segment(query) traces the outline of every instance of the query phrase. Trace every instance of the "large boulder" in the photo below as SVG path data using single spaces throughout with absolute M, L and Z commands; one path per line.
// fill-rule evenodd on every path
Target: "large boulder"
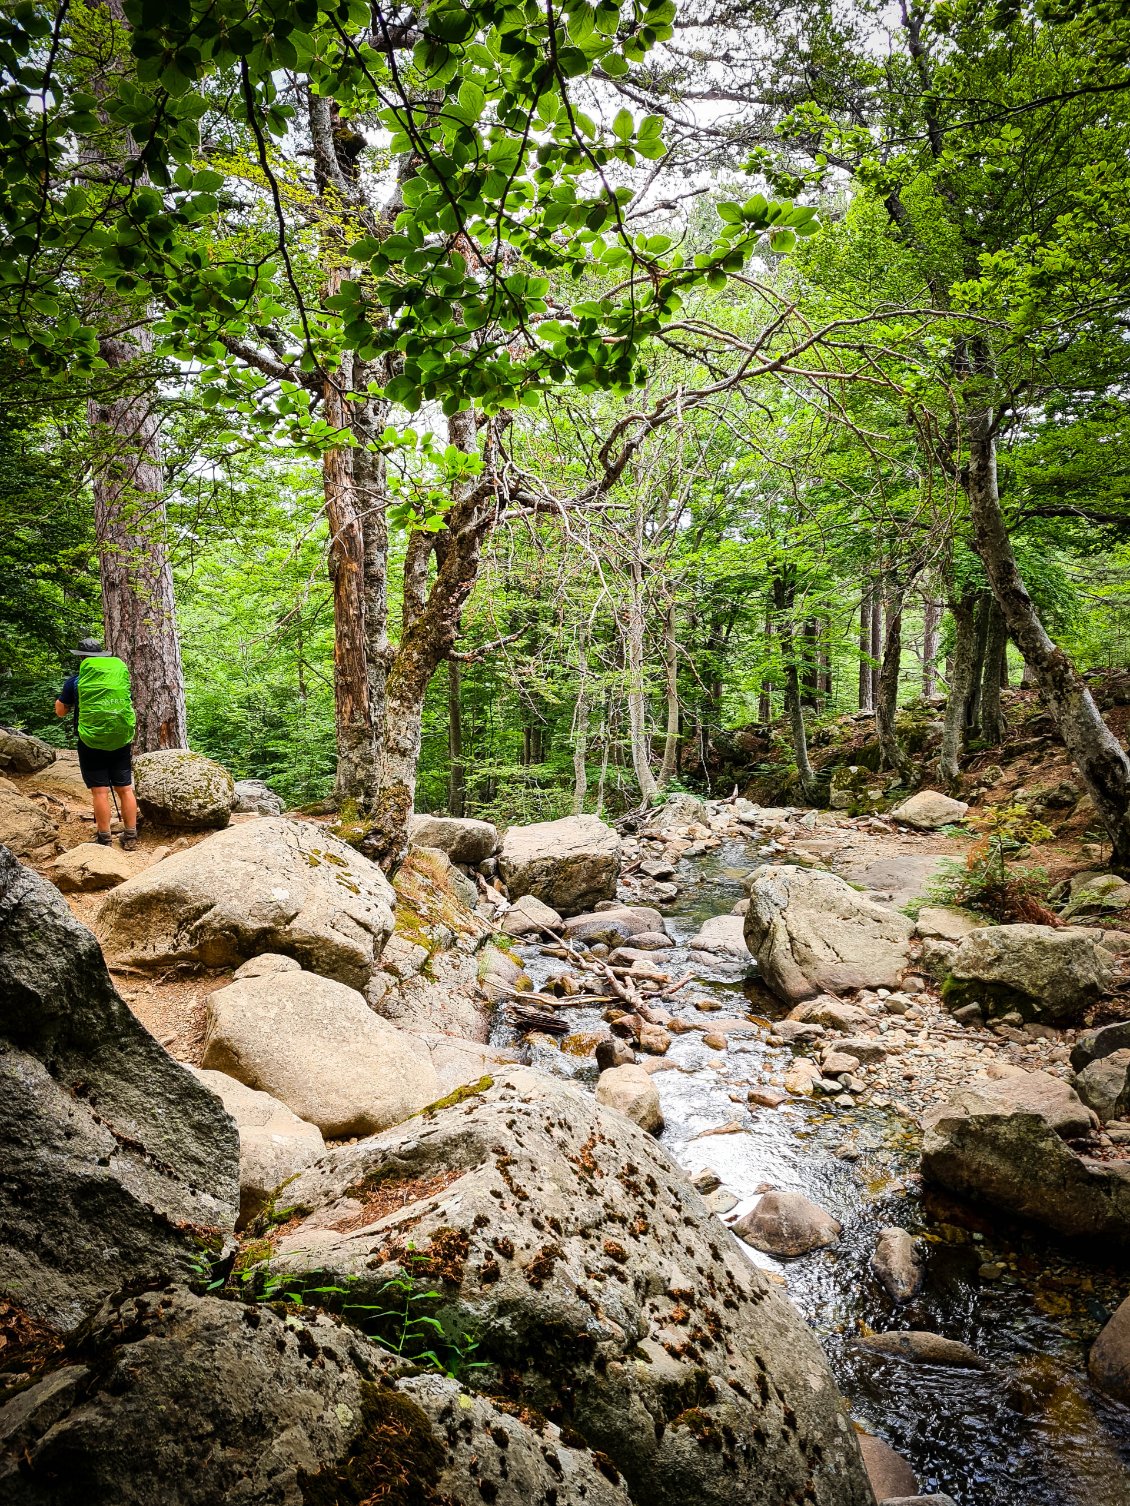
M 498 830 L 492 823 L 476 819 L 421 814 L 412 816 L 409 822 L 409 840 L 411 844 L 443 851 L 453 862 L 473 866 L 491 857 L 498 849 Z
M 266 1307 L 166 1291 L 129 1298 L 106 1308 L 84 1342 L 0 1410 L 0 1494 L 8 1506 L 311 1506 L 380 1501 L 395 1506 L 482 1502 L 513 1506 L 557 1500 L 595 1506 L 631 1506 L 608 1465 L 543 1419 L 513 1416 L 463 1389 L 455 1379 L 404 1365 L 354 1331 L 322 1315 L 281 1315 Z
M 133 763 L 135 791 L 142 813 L 154 822 L 185 829 L 221 829 L 227 827 L 235 800 L 235 788 L 231 775 L 223 766 L 202 755 L 181 749 L 162 749 L 136 756 Z
M 1120 1050 L 1130 1049 L 1130 1020 L 1122 1020 L 1088 1032 L 1080 1036 L 1071 1051 L 1070 1064 L 1076 1072 L 1082 1071 L 1091 1063 Z
M 767 865 L 756 869 L 749 884 L 750 904 L 744 920 L 744 937 L 767 986 L 782 999 L 793 1003 L 824 993 L 896 985 L 909 959 L 912 922 L 898 912 L 869 901 L 844 880 L 831 873 L 787 865 Z
M 139 873 L 147 863 L 144 854 L 128 853 L 119 848 L 94 842 L 85 842 L 73 847 L 56 858 L 50 866 L 49 876 L 62 892 L 96 892 L 115 887 Z
M 670 795 L 656 809 L 648 811 L 644 817 L 643 828 L 646 832 L 664 833 L 695 825 L 707 824 L 708 818 L 707 807 L 701 799 L 686 792 L 677 792 Z
M 287 1190 L 307 1215 L 276 1235 L 271 1271 L 352 1286 L 355 1301 L 388 1304 L 383 1283 L 405 1268 L 439 1296 L 433 1315 L 450 1330 L 474 1332 L 477 1339 L 475 1385 L 512 1405 L 541 1412 L 602 1453 L 624 1478 L 633 1501 L 654 1505 L 771 1506 L 802 1497 L 812 1506 L 871 1506 L 872 1498 L 855 1442 L 822 1352 L 797 1312 L 745 1255 L 653 1138 L 573 1085 L 518 1068 L 496 1077 L 489 1089 L 380 1136 L 331 1151 Z
M 122 1283 L 151 1278 L 154 1273 L 186 1266 L 193 1254 L 195 1233 L 231 1231 L 238 1207 L 238 1136 L 218 1101 L 156 1043 L 116 993 L 93 935 L 75 919 L 56 889 L 0 849 L 0 1204 L 0 1292 L 57 1328 L 72 1329 Z
M 0 777 L 0 842 L 18 856 L 23 856 L 54 840 L 58 830 L 56 823 L 39 806 L 22 794 L 10 780 Z
M 265 1207 L 280 1186 L 318 1159 L 325 1149 L 321 1132 L 316 1126 L 301 1119 L 282 1103 L 268 1094 L 253 1089 L 222 1072 L 196 1068 L 189 1068 L 202 1084 L 215 1094 L 238 1127 L 240 1152 L 240 1211 L 237 1227 L 243 1227 Z
M 7 774 L 30 774 L 39 772 L 56 761 L 57 750 L 40 739 L 13 729 L 0 727 L 0 772 Z
M 842 1232 L 842 1225 L 825 1210 L 801 1193 L 787 1192 L 768 1192 L 760 1197 L 755 1208 L 736 1222 L 733 1227 L 738 1237 L 761 1251 L 780 1257 L 795 1257 L 836 1243 Z
M 923 1122 L 922 1168 L 925 1176 L 954 1192 L 979 1199 L 1072 1237 L 1105 1239 L 1116 1244 L 1130 1244 L 1130 1161 L 1098 1161 L 1076 1152 L 1062 1136 L 1083 1134 L 1091 1127 L 1091 1113 L 1068 1086 L 1048 1074 L 1015 1072 L 995 1081 L 977 1081 L 958 1091 L 947 1103 L 928 1109 Z
M 881 1230 L 871 1261 L 871 1269 L 893 1300 L 900 1303 L 910 1300 L 922 1287 L 925 1272 L 921 1245 L 908 1231 L 897 1226 L 887 1226 Z
M 596 1085 L 596 1101 L 623 1114 L 649 1133 L 660 1134 L 664 1126 L 659 1096 L 651 1075 L 644 1068 L 634 1064 L 625 1064 L 602 1071 Z
M 620 870 L 620 840 L 616 832 L 595 816 L 583 815 L 526 826 L 510 827 L 504 837 L 499 858 L 501 875 L 511 895 L 533 895 L 565 916 L 576 915 L 602 901 L 614 898 Z
M 374 1013 L 360 993 L 338 982 L 307 972 L 289 972 L 239 980 L 208 997 L 208 1018 L 203 1064 L 281 1101 L 298 1116 L 332 1138 L 369 1134 L 400 1122 L 439 1097 L 438 1078 L 425 1050 L 409 1035 Z
M 234 782 L 234 801 L 232 807 L 233 813 L 272 816 L 282 815 L 284 807 L 283 800 L 265 782 L 255 779 L 243 779 Z
M 1106 1392 L 1124 1402 L 1130 1403 L 1130 1296 L 1120 1305 L 1101 1331 L 1089 1354 L 1088 1367 L 1093 1380 Z
M 737 962 L 750 963 L 752 959 L 744 935 L 744 919 L 742 915 L 724 914 L 711 917 L 704 921 L 700 929 L 687 945 L 692 950 Z
M 969 811 L 968 804 L 934 790 L 922 790 L 911 796 L 891 811 L 890 815 L 895 820 L 922 830 L 936 830 L 944 826 L 960 822 Z
M 164 968 L 181 961 L 212 967 L 231 967 L 261 952 L 280 952 L 298 959 L 303 966 L 355 987 L 365 988 L 392 927 L 393 890 L 379 868 L 318 826 L 277 817 L 236 825 L 166 859 L 110 892 L 97 917 L 106 950 L 127 965 Z
M 1083 1102 L 1096 1113 L 1103 1124 L 1130 1114 L 1130 1048 L 1113 1052 L 1090 1063 L 1075 1077 L 1075 1088 Z
M 1051 1024 L 1074 1023 L 1105 991 L 1110 981 L 1107 963 L 1092 932 L 1023 923 L 984 928 L 965 937 L 952 957 L 941 994 L 951 1009 L 976 1001 L 990 1014 L 1018 1010 L 1025 1019 Z

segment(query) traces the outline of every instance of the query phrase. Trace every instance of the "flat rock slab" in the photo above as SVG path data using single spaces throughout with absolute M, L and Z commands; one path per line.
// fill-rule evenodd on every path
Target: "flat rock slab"
M 329 1138 L 371 1134 L 403 1120 L 440 1097 L 437 1074 L 423 1045 L 373 1012 L 359 992 L 317 974 L 288 972 L 238 981 L 210 995 L 203 1063 L 281 1101 L 300 1118 L 317 1126 Z
M 141 852 L 128 853 L 117 847 L 91 842 L 80 844 L 57 857 L 50 866 L 50 878 L 62 892 L 96 892 L 115 887 L 133 877 L 147 866 L 148 859 Z
M 394 892 L 380 869 L 316 824 L 265 817 L 215 834 L 185 851 L 172 855 L 110 892 L 99 913 L 98 923 L 107 952 L 127 965 L 158 968 L 181 962 L 221 968 L 232 967 L 261 952 L 279 952 L 295 957 L 304 967 L 362 989 L 379 963 L 380 952 L 393 927 Z
M 316 1271 L 336 1282 L 354 1280 L 355 1301 L 380 1301 L 383 1284 L 407 1263 L 443 1295 L 436 1316 L 476 1333 L 484 1387 L 515 1405 L 541 1410 L 568 1394 L 570 1426 L 623 1476 L 633 1500 L 653 1506 L 771 1505 L 806 1495 L 811 1506 L 873 1506 L 862 1462 L 823 1354 L 798 1314 L 748 1258 L 653 1138 L 582 1089 L 518 1068 L 497 1078 L 489 1090 L 384 1134 L 333 1151 L 292 1185 L 287 1195 L 310 1212 L 279 1236 L 271 1268 L 295 1276 Z M 710 1386 L 701 1385 L 704 1360 L 685 1346 L 694 1322 L 710 1334 Z M 380 1189 L 396 1184 L 401 1207 L 379 1202 Z M 667 1417 L 662 1431 L 646 1419 Z
M 575 915 L 594 906 L 598 901 L 614 899 L 620 871 L 620 840 L 615 830 L 594 816 L 574 816 L 555 821 L 508 828 L 503 840 L 499 859 L 502 878 L 512 896 L 533 895 L 565 916 Z
M 912 923 L 899 912 L 871 903 L 835 874 L 786 865 L 758 867 L 750 883 L 750 906 L 744 919 L 744 936 L 767 986 L 781 998 L 794 1003 L 821 994 L 897 984 L 909 958 Z
M 898 910 L 913 900 L 922 898 L 940 874 L 947 859 L 946 854 L 906 853 L 858 860 L 847 859 L 834 865 L 839 874 L 868 892 L 886 894 L 891 897 L 883 902 Z
M 0 1292 L 57 1328 L 72 1330 L 118 1287 L 171 1269 L 185 1272 L 196 1251 L 195 1231 L 213 1230 L 221 1239 L 233 1228 L 238 1206 L 238 1139 L 235 1127 L 216 1099 L 156 1043 L 116 993 L 93 935 L 74 918 L 59 892 L 0 847 L 0 1165 Z

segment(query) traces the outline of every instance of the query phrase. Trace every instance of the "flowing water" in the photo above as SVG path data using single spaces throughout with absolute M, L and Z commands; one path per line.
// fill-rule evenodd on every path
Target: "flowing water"
M 676 1035 L 655 1078 L 666 1122 L 661 1144 L 690 1174 L 710 1166 L 739 1200 L 727 1222 L 747 1211 L 765 1186 L 802 1191 L 833 1213 L 845 1228 L 836 1247 L 782 1263 L 751 1249 L 748 1256 L 784 1281 L 788 1295 L 819 1336 L 856 1421 L 891 1444 L 913 1465 L 923 1492 L 943 1491 L 962 1506 L 1130 1506 L 1130 1411 L 1091 1388 L 1086 1371 L 1086 1348 L 1130 1284 L 1107 1250 L 1066 1248 L 992 1214 L 933 1194 L 918 1179 L 918 1135 L 915 1123 L 892 1108 L 841 1109 L 797 1099 L 776 1110 L 754 1108 L 745 1102 L 748 1087 L 780 1078 L 792 1052 L 767 1045 L 765 1030 L 733 1037 L 724 1057 L 704 1045 L 699 1032 Z M 755 862 L 751 845 L 731 841 L 707 856 L 679 864 L 680 897 L 665 908 L 667 930 L 679 945 L 655 959 L 674 979 L 693 966 L 699 979 L 665 1003 L 673 1014 L 704 1023 L 689 1000 L 711 996 L 728 1015 L 780 1016 L 781 1007 L 740 967 L 692 959 L 685 946 L 705 918 L 728 911 L 742 894 L 739 878 Z M 879 1229 L 889 1223 L 923 1236 L 929 1250 L 924 1291 L 909 1303 L 895 1307 L 868 1267 Z M 988 1362 L 984 1371 L 920 1365 L 868 1351 L 857 1342 L 861 1334 L 890 1329 L 926 1329 L 970 1344 Z M 530 1044 L 530 1057 L 539 1068 L 594 1084 L 595 1063 L 554 1046 Z M 536 985 L 567 966 L 528 945 L 520 950 Z M 574 1009 L 567 1014 L 577 1033 L 607 1030 L 598 1010 Z M 742 1132 L 700 1136 L 734 1120 Z M 999 1280 L 979 1275 L 986 1263 L 1004 1268 Z

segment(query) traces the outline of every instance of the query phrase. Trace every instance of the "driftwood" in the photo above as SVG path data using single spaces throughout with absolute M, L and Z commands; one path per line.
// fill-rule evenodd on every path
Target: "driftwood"
M 506 1016 L 509 1022 L 522 1032 L 539 1032 L 563 1035 L 568 1034 L 572 1027 L 569 1022 L 554 1014 L 526 1005 L 515 1002 L 508 1005 L 506 1009 Z

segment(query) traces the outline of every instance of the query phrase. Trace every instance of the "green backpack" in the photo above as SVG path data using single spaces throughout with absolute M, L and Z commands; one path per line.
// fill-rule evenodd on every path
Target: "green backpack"
M 127 665 L 119 658 L 107 654 L 83 659 L 78 672 L 78 736 L 85 745 L 96 750 L 111 751 L 120 749 L 132 743 L 137 722 L 131 701 L 130 673 Z

